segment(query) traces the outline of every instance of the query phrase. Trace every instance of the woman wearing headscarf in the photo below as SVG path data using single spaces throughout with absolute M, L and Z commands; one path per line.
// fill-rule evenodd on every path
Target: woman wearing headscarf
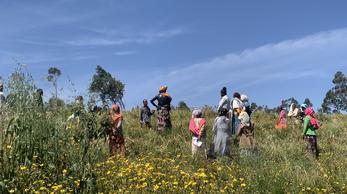
M 275 126 L 276 129 L 285 129 L 287 127 L 286 124 L 286 113 L 282 106 L 279 107 L 278 115 L 278 119 Z
M 231 154 L 230 148 L 231 144 L 231 123 L 229 118 L 227 117 L 228 113 L 227 109 L 223 108 L 222 108 L 220 112 L 218 117 L 215 119 L 213 127 L 213 136 L 214 134 L 213 142 L 214 152 L 218 155 L 226 156 L 230 156 Z
M 206 132 L 205 127 L 206 121 L 203 117 L 202 119 L 202 111 L 199 109 L 192 111 L 192 117 L 190 120 L 189 125 L 189 129 L 192 135 L 192 153 L 193 157 L 197 152 L 204 150 L 204 151 L 206 155 Z
M 228 113 L 230 110 L 230 100 L 228 96 L 227 95 L 227 88 L 225 87 L 223 87 L 220 93 L 221 93 L 221 98 L 218 105 L 217 110 L 219 113 L 223 107 L 224 108 L 227 109 Z
M 247 112 L 245 106 L 244 108 L 240 114 L 239 116 L 240 124 L 237 134 L 237 137 L 239 137 L 239 141 L 240 155 L 245 156 L 245 155 L 249 155 L 251 152 L 255 147 L 254 130 L 252 125 L 251 124 L 250 118 Z
M 237 92 L 236 91 L 233 95 L 234 98 L 233 99 L 231 102 L 232 116 L 232 125 L 231 134 L 234 135 L 235 135 L 239 127 L 240 121 L 238 118 L 238 117 L 243 109 L 243 104 L 241 100 L 241 95 Z
M 303 137 L 306 143 L 306 147 L 307 151 L 315 157 L 318 158 L 319 155 L 317 143 L 317 135 L 316 130 L 320 128 L 319 122 L 315 119 L 314 114 L 314 110 L 310 107 L 309 107 L 305 109 L 305 113 L 303 129 Z
M 252 112 L 248 97 L 247 95 L 242 94 L 240 99 L 242 103 L 243 109 L 247 113 L 249 117 L 251 116 Z
M 159 94 L 157 95 L 150 101 L 152 105 L 156 107 L 158 111 L 157 120 L 157 130 L 160 131 L 164 131 L 164 129 L 169 128 L 171 128 L 171 121 L 170 117 L 171 103 L 172 99 L 168 93 L 167 92 L 167 87 L 165 86 L 161 86 L 159 90 Z M 157 104 L 154 102 L 157 101 Z
M 111 130 L 109 132 L 109 145 L 110 155 L 113 156 L 117 154 L 119 154 L 123 156 L 125 156 L 125 142 L 123 134 L 122 126 L 123 116 L 121 112 L 120 113 L 120 108 L 118 104 L 113 104 L 110 111 L 110 117 L 109 115 L 110 122 L 110 126 Z

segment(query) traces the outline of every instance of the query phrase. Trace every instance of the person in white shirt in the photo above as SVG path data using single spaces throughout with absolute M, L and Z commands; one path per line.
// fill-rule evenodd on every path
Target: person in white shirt
M 240 121 L 238 118 L 238 117 L 243 109 L 243 104 L 241 100 L 241 95 L 237 92 L 236 91 L 233 95 L 234 98 L 233 99 L 231 102 L 232 118 L 232 135 L 235 135 L 239 127 Z
M 230 109 L 230 99 L 227 95 L 227 88 L 225 87 L 223 87 L 221 91 L 221 98 L 218 105 L 217 111 L 220 112 L 222 108 L 225 108 L 229 113 Z

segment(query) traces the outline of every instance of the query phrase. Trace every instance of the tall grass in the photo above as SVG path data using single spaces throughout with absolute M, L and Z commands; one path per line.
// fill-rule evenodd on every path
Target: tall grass
M 245 193 L 346 193 L 347 173 L 347 117 L 343 115 L 319 115 L 318 117 L 324 124 L 318 131 L 318 142 L 321 153 L 318 161 L 306 154 L 301 134 L 301 126 L 290 125 L 286 130 L 274 130 L 276 115 L 263 112 L 255 112 L 252 117 L 255 127 L 257 150 L 251 157 L 240 157 L 237 145 L 232 145 L 232 159 L 220 158 L 210 161 L 201 156 L 194 158 L 190 157 L 191 137 L 187 128 L 191 113 L 186 110 L 172 110 L 173 129 L 160 133 L 148 128 L 141 128 L 138 119 L 139 109 L 124 112 L 124 131 L 126 140 L 127 158 L 109 158 L 107 141 L 103 134 L 102 123 L 107 117 L 106 109 L 100 113 L 82 110 L 79 119 L 72 123 L 67 123 L 67 118 L 75 110 L 74 106 L 49 108 L 40 106 L 37 102 L 36 88 L 33 80 L 22 66 L 12 74 L 7 83 L 8 102 L 0 111 L 0 144 L 0 193 L 64 192 L 71 193 L 92 193 L 101 192 L 140 193 L 144 192 L 175 193 L 208 193 L 230 192 Z M 204 116 L 207 121 L 208 145 L 211 141 L 211 129 L 216 113 L 209 108 L 204 108 Z M 152 118 L 152 125 L 155 126 L 155 118 Z

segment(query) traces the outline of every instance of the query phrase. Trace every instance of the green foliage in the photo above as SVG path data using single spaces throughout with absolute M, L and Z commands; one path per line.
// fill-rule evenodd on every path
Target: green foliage
M 313 105 L 310 100 L 309 98 L 305 98 L 305 99 L 303 103 L 307 105 L 309 106 L 307 107 L 313 107 Z
M 339 113 L 342 111 L 347 111 L 347 77 L 340 71 L 335 74 L 333 81 L 332 81 L 335 86 L 327 92 L 322 105 L 322 111 L 327 113 L 334 112 Z
M 178 104 L 177 108 L 179 109 L 186 110 L 190 110 L 190 109 L 186 103 L 184 101 L 180 101 Z
M 289 98 L 285 100 L 282 101 L 282 107 L 286 110 L 288 111 L 291 104 L 293 103 L 297 106 L 299 105 L 298 101 L 293 97 L 292 97 L 290 98 Z
M 56 98 L 58 98 L 58 90 L 57 81 L 61 74 L 61 72 L 58 68 L 54 67 L 50 67 L 48 70 L 47 80 L 52 83 L 53 86 L 55 91 L 54 96 Z
M 109 72 L 105 71 L 102 67 L 98 65 L 96 68 L 96 72 L 93 76 L 89 89 L 90 92 L 98 95 L 103 105 L 105 106 L 110 103 L 118 103 L 122 106 L 124 107 L 123 101 L 122 100 L 124 92 L 124 84 L 120 81 L 119 81 L 112 77 L 112 76 Z

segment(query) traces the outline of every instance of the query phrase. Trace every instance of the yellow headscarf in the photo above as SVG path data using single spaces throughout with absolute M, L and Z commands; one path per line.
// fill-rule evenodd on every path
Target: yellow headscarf
M 166 92 L 168 87 L 166 86 L 161 86 L 159 89 L 159 91 L 160 95 L 165 96 L 169 96 L 168 92 L 167 94 Z

